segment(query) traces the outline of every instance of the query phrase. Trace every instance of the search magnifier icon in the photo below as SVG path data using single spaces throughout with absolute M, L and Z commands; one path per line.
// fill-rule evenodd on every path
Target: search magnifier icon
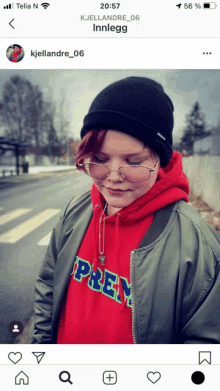
M 70 376 L 71 376 L 69 372 L 67 371 L 62 371 L 61 373 L 60 371 L 59 377 L 60 381 L 65 382 L 70 382 L 68 383 L 73 384 L 71 380 L 70 381 Z

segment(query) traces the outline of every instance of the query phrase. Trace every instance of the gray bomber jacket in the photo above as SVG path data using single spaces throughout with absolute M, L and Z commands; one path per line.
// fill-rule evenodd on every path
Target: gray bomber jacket
M 165 208 L 165 214 L 158 211 L 151 226 L 139 247 L 131 252 L 131 268 L 132 326 L 134 343 L 145 344 L 220 343 L 220 235 L 200 217 L 197 211 L 181 200 Z M 65 297 L 70 275 L 72 271 L 77 252 L 93 214 L 90 190 L 72 199 L 54 230 L 35 286 L 35 325 L 32 343 L 43 344 L 56 343 L 57 333 L 61 304 Z
M 17 57 L 17 62 L 19 62 L 23 59 L 24 55 L 24 52 L 23 51 L 19 53 Z M 13 52 L 11 52 L 9 56 L 9 60 L 11 61 L 12 60 Z

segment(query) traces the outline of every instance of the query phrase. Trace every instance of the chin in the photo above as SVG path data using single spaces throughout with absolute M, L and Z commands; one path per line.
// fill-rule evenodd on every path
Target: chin
M 108 205 L 114 208 L 123 208 L 129 205 L 132 201 L 122 201 L 124 200 L 118 201 L 109 201 L 108 198 L 105 198 L 107 203 L 108 203 Z

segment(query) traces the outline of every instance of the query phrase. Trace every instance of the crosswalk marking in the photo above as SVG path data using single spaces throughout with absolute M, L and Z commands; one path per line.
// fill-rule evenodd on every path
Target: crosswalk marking
M 25 222 L 19 225 L 5 233 L 1 235 L 0 236 L 0 242 L 3 243 L 15 243 L 19 240 L 33 231 L 48 220 L 53 217 L 60 212 L 60 209 L 46 209 L 46 210 L 33 217 L 29 219 Z
M 38 245 L 43 246 L 49 245 L 50 238 L 52 233 L 52 231 L 50 231 L 47 235 L 38 242 Z
M 31 211 L 31 209 L 28 209 L 20 208 L 15 210 L 14 210 L 5 214 L 1 216 L 0 217 L 0 225 L 2 225 L 11 221 Z

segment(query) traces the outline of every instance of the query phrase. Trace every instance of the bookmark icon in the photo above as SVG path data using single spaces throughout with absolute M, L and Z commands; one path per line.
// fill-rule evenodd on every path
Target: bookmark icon
M 38 365 L 40 363 L 45 354 L 45 352 L 32 352 L 32 354 L 36 357 Z
M 209 351 L 200 351 L 199 354 L 199 364 L 211 364 L 211 352 Z

